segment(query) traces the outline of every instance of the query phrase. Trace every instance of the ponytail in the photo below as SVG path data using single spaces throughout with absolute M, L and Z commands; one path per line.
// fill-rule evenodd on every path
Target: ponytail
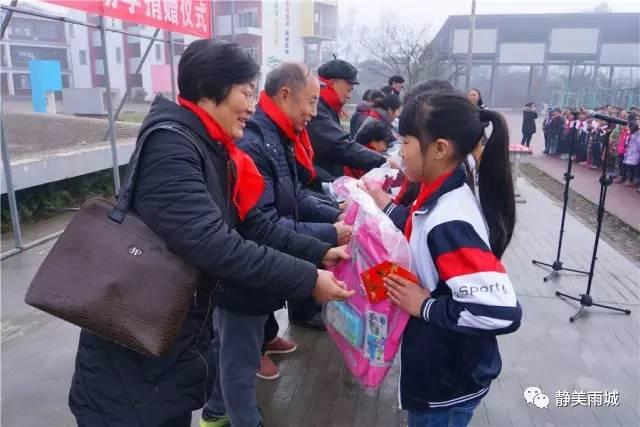
M 460 94 L 440 93 L 425 98 L 420 95 L 404 108 L 400 118 L 400 135 L 412 135 L 418 131 L 420 145 L 423 153 L 431 142 L 441 138 L 446 139 L 454 144 L 457 159 L 461 164 L 485 136 L 485 123 L 490 122 L 493 126 L 492 132 L 486 144 L 478 167 L 478 185 L 476 189 L 489 231 L 489 242 L 491 250 L 498 259 L 502 257 L 511 239 L 515 223 L 515 208 L 514 185 L 511 173 L 508 148 L 509 138 L 507 125 L 502 115 L 494 111 L 480 109 Z
M 479 194 L 482 208 L 489 230 L 489 239 L 492 252 L 500 259 L 503 255 L 512 237 L 515 223 L 515 206 L 514 185 L 510 168 L 509 153 L 509 137 L 507 125 L 503 117 L 500 113 L 490 110 L 481 110 L 479 120 L 491 122 L 493 129 L 484 149 L 478 170 Z

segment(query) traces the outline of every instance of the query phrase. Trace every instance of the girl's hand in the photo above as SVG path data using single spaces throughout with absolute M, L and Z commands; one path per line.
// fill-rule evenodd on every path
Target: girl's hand
M 372 197 L 376 204 L 380 209 L 384 209 L 392 200 L 391 196 L 384 190 L 380 186 L 376 185 L 371 185 L 363 184 L 360 188 L 366 192 Z
M 430 291 L 422 287 L 418 284 L 396 275 L 392 275 L 384 279 L 386 290 L 391 301 L 409 314 L 415 317 L 421 317 L 420 310 L 425 300 L 431 298 Z

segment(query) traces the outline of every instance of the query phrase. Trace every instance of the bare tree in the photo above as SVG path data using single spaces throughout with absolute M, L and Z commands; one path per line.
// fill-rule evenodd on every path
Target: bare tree
M 457 64 L 449 58 L 443 57 L 435 44 L 427 38 L 429 25 L 418 28 L 407 26 L 400 26 L 388 22 L 372 37 L 363 38 L 361 43 L 369 58 L 378 63 L 381 67 L 376 67 L 379 73 L 389 75 L 395 74 L 402 75 L 406 79 L 409 87 L 424 79 L 435 78 L 450 80 L 457 78 L 463 71 L 463 64 Z
M 336 47 L 336 51 L 339 58 L 354 64 L 358 63 L 362 58 L 363 49 L 362 48 L 362 43 L 365 39 L 369 31 L 367 27 L 357 24 L 355 18 L 357 15 L 357 10 L 354 8 L 350 8 L 349 13 L 349 17 L 347 21 L 340 30 L 340 36 Z

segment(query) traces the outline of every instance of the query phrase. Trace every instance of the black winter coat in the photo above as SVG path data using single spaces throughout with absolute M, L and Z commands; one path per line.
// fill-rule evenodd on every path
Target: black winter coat
M 557 136 L 559 137 L 563 135 L 564 131 L 564 126 L 565 122 L 563 118 L 561 117 L 552 117 L 550 123 L 549 121 L 548 130 L 548 134 L 552 136 Z
M 210 380 L 214 370 L 207 362 L 207 351 L 211 337 L 211 301 L 239 299 L 246 295 L 260 295 L 257 301 L 244 297 L 245 304 L 258 306 L 270 298 L 274 300 L 296 297 L 309 297 L 317 277 L 316 266 L 330 246 L 315 239 L 286 230 L 268 221 L 260 211 L 255 208 L 241 224 L 229 196 L 228 170 L 232 171 L 226 151 L 216 142 L 209 138 L 202 124 L 193 113 L 159 96 L 141 127 L 140 134 L 157 122 L 171 120 L 192 130 L 206 158 L 202 158 L 197 149 L 185 138 L 167 130 L 158 130 L 150 135 L 142 152 L 132 207 L 150 228 L 166 242 L 169 248 L 200 270 L 202 279 L 178 337 L 167 354 L 157 358 L 146 357 L 85 331 L 81 333 L 69 400 L 69 405 L 80 426 L 156 426 L 183 414 L 201 408 L 206 401 L 211 387 Z M 262 244 L 311 260 L 314 264 L 284 254 Z
M 343 175 L 343 167 L 346 166 L 367 171 L 380 166 L 386 162 L 385 158 L 380 154 L 352 141 L 349 135 L 341 126 L 338 114 L 333 110 L 329 106 L 324 100 L 320 99 L 318 103 L 318 110 L 317 115 L 308 125 L 309 134 L 315 154 L 315 164 L 319 180 L 327 182 L 332 181 L 336 178 Z
M 324 202 L 303 189 L 297 171 L 297 164 L 292 143 L 277 127 L 273 121 L 258 107 L 256 112 L 252 118 L 247 124 L 243 138 L 238 141 L 237 145 L 251 156 L 264 178 L 266 185 L 260 204 L 260 208 L 270 220 L 285 227 L 316 238 L 335 246 L 337 242 L 337 234 L 334 226 L 340 211 Z
M 524 110 L 523 113 L 522 134 L 536 134 L 536 125 L 535 121 L 538 116 L 537 112 L 533 111 L 528 111 Z
M 367 118 L 368 116 L 367 114 L 370 109 L 367 103 L 363 101 L 357 105 L 356 110 L 353 114 L 350 120 L 350 135 L 352 139 L 354 138 L 356 133 L 360 128 L 363 123 Z

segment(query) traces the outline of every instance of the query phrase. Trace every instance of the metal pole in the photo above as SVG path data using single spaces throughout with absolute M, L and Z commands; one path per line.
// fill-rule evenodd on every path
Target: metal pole
M 532 93 L 533 77 L 533 65 L 530 65 L 529 70 L 529 75 L 527 93 L 527 97 L 525 102 L 531 102 Z
M 2 106 L 0 103 L 0 142 L 3 166 L 5 176 L 10 213 L 15 244 L 15 248 L 22 249 L 23 245 L 19 215 L 12 178 L 12 173 L 8 149 L 4 131 L 4 121 L 2 117 Z
M 235 0 L 232 0 L 231 3 L 232 8 L 231 21 L 231 32 L 232 42 L 235 42 Z
M 570 63 L 569 73 L 568 80 L 568 89 L 571 90 L 571 86 L 573 78 L 573 63 Z
M 106 42 L 106 34 L 105 30 L 104 17 L 101 16 L 99 21 L 103 55 L 104 66 L 105 84 L 107 95 L 106 97 L 108 114 L 108 129 L 110 136 L 112 158 L 114 179 L 114 185 L 115 193 L 118 194 L 120 189 L 120 183 L 119 168 L 117 152 L 117 147 L 115 138 L 113 109 L 111 95 L 111 89 Z
M 613 76 L 614 72 L 614 66 L 610 66 L 608 79 L 607 90 L 610 90 L 612 85 Z
M 169 52 L 169 56 L 170 72 L 171 70 L 170 76 L 171 80 L 172 100 L 176 102 L 176 83 L 174 63 L 174 54 L 173 43 L 172 32 L 168 32 Z
M 465 86 L 467 92 L 471 89 L 471 72 L 472 68 L 473 48 L 473 43 L 475 24 L 476 0 L 472 0 L 472 7 L 470 19 L 469 37 L 468 42 L 467 65 L 466 81 Z
M 117 119 L 121 111 L 125 104 L 130 93 L 130 88 L 128 84 L 127 87 L 114 114 L 114 123 Z M 136 74 L 140 73 L 141 69 L 153 46 L 155 40 L 152 40 L 148 45 L 134 73 Z M 103 140 L 107 140 L 110 135 L 110 129 L 107 129 L 103 138 Z M 156 29 L 154 35 L 154 39 L 159 33 L 160 29 Z
M 89 23 L 67 18 L 65 17 L 61 17 L 45 13 L 34 11 L 21 9 L 11 6 L 0 5 L 0 9 L 6 10 L 10 12 L 14 12 L 31 16 L 35 16 L 56 21 L 69 23 L 76 24 L 98 29 L 100 25 L 89 24 Z
M 3 39 L 10 20 L 12 16 L 13 12 L 12 10 L 9 10 L 3 20 L 0 29 L 0 39 Z M 17 5 L 18 1 L 19 0 L 12 0 L 10 4 L 11 7 L 15 7 Z
M 13 249 L 0 254 L 0 259 L 3 260 L 11 256 L 19 253 L 25 250 L 35 247 L 48 241 L 56 238 L 63 234 L 64 230 L 61 230 L 45 236 L 23 245 L 20 249 Z

